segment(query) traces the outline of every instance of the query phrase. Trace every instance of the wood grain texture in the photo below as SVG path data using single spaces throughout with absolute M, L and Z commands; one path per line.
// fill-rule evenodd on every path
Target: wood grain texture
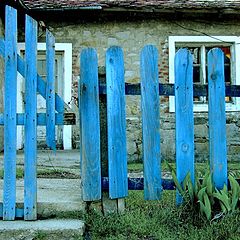
M 161 178 L 161 163 L 160 140 L 160 112 L 159 108 L 160 102 L 159 96 L 158 79 L 158 52 L 156 47 L 150 45 L 144 47 L 141 53 L 140 74 L 141 72 L 141 95 L 142 117 L 143 145 L 144 176 L 144 196 L 145 200 L 159 200 L 161 196 L 162 189 Z
M 37 22 L 33 19 L 30 16 L 26 15 L 25 22 L 25 36 L 26 46 L 25 57 L 26 61 L 25 74 L 25 122 L 24 134 L 25 138 L 24 151 L 25 156 L 24 167 L 24 220 L 37 220 Z
M 126 197 L 128 194 L 127 177 L 127 161 L 126 138 L 126 125 L 125 102 L 125 94 L 124 71 L 124 67 L 123 52 L 121 48 L 117 47 L 112 47 L 107 50 L 106 55 L 106 71 L 107 93 L 107 115 L 108 137 L 108 159 L 109 181 L 109 196 L 111 199 L 120 198 Z
M 16 190 L 16 127 L 16 118 L 17 78 L 17 11 L 11 7 L 6 6 L 5 17 L 5 76 L 4 87 L 5 91 L 4 102 L 4 123 L 5 121 L 4 130 L 4 176 L 3 209 L 3 220 L 15 220 Z
M 97 55 L 95 50 L 91 48 L 87 48 L 81 52 L 80 61 L 80 71 L 79 94 L 79 104 L 80 126 L 80 172 L 82 181 L 82 185 L 83 201 L 92 201 L 96 200 L 101 199 L 101 180 L 100 145 L 100 129 L 99 106 L 98 78 L 98 62 Z
M 0 54 L 4 59 L 5 55 L 5 42 L 3 38 L 0 38 Z
M 210 166 L 213 176 L 213 182 L 218 189 L 222 189 L 225 183 L 227 185 L 227 156 L 226 133 L 226 124 L 225 101 L 225 96 L 224 63 L 224 55 L 221 49 L 216 48 L 209 51 L 208 56 L 208 84 L 209 98 L 208 102 L 209 110 L 208 117 L 209 115 L 209 142 L 210 162 Z
M 192 183 L 194 183 L 194 129 L 193 106 L 193 65 L 191 53 L 186 49 L 181 49 L 176 53 L 175 60 L 175 103 L 176 125 L 176 162 L 177 178 L 181 185 L 185 177 L 190 172 Z M 177 204 L 180 204 L 182 202 L 182 198 L 177 192 Z
M 46 73 L 47 75 L 46 80 L 47 78 L 46 87 L 46 121 L 47 119 L 46 126 L 46 142 L 47 146 L 51 149 L 56 150 L 55 133 L 55 39 L 51 32 L 48 30 L 46 30 Z

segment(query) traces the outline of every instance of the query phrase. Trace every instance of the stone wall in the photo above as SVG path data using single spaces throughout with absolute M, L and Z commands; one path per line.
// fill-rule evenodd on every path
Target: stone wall
M 125 64 L 125 80 L 129 83 L 135 83 L 139 82 L 139 58 L 140 52 L 144 45 L 149 44 L 153 44 L 158 48 L 160 56 L 159 65 L 159 73 L 161 83 L 168 83 L 168 36 L 173 35 L 201 35 L 205 34 L 210 35 L 240 35 L 240 21 L 222 19 L 218 21 L 207 20 L 192 20 L 180 19 L 176 22 L 160 18 L 157 20 L 133 20 L 126 22 L 118 20 L 112 22 L 99 20 L 94 21 L 69 21 L 61 22 L 60 20 L 56 21 L 49 21 L 45 18 L 46 25 L 51 27 L 51 30 L 56 38 L 56 42 L 69 42 L 73 44 L 73 71 L 72 86 L 73 96 L 77 97 L 77 88 L 79 76 L 79 58 L 81 50 L 86 47 L 95 47 L 98 53 L 99 66 L 104 66 L 105 58 L 105 53 L 108 47 L 115 45 L 121 46 L 124 50 Z M 129 161 L 142 161 L 142 138 L 141 125 L 140 102 L 140 96 L 126 96 L 127 106 L 127 125 L 128 157 Z M 168 97 L 160 97 L 161 115 L 161 140 L 162 158 L 168 160 L 175 160 L 175 121 L 174 114 L 169 112 L 169 106 Z M 197 161 L 203 161 L 208 159 L 208 122 L 206 113 L 195 113 L 195 153 Z M 227 113 L 227 120 L 228 148 L 228 156 L 229 160 L 240 160 L 240 137 L 238 136 L 240 123 L 239 113 Z M 73 128 L 73 144 L 77 149 L 79 145 L 79 130 L 78 125 Z
M 4 112 L 3 111 L 3 85 L 4 77 L 3 79 L 4 73 L 4 62 L 2 57 L 0 57 L 0 113 Z M 4 143 L 3 136 L 4 132 L 3 130 L 3 126 L 0 126 L 0 152 L 3 151 L 3 141 Z M 3 24 L 1 17 L 0 18 L 0 38 L 3 38 L 4 33 L 4 29 Z

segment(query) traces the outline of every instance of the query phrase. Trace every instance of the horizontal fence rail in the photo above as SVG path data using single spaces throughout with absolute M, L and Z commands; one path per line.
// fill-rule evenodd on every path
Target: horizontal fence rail
M 140 178 L 128 178 L 128 190 L 144 190 L 144 178 L 142 177 L 138 177 Z M 171 179 L 163 178 L 161 179 L 162 183 L 162 189 L 165 190 L 176 190 L 176 187 L 174 181 Z M 101 183 L 102 187 L 102 191 L 109 191 L 109 181 L 108 177 L 102 177 Z M 240 185 L 240 179 L 237 179 L 237 180 Z M 200 181 L 201 182 L 202 182 L 201 178 Z M 228 184 L 229 186 L 229 181 Z
M 175 96 L 175 93 L 174 84 L 162 83 L 158 83 L 159 89 L 159 95 L 162 96 Z M 139 83 L 133 84 L 125 83 L 125 94 L 128 95 L 141 95 L 141 84 Z M 240 86 L 238 85 L 234 85 L 228 86 L 230 85 L 225 85 L 225 95 L 228 97 L 240 97 Z M 208 96 L 208 85 L 198 85 L 194 84 L 193 87 L 193 96 L 195 97 L 204 96 Z M 99 93 L 105 95 L 106 93 L 106 84 L 100 83 L 99 84 Z

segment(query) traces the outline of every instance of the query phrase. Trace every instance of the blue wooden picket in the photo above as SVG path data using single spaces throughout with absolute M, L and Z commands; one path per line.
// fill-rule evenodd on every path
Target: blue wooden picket
M 225 92 L 224 69 L 224 54 L 221 49 L 216 48 L 209 51 L 208 56 L 208 89 L 209 93 L 208 102 L 209 110 L 208 114 L 209 118 L 209 141 L 210 163 L 210 168 L 212 172 L 213 176 L 213 182 L 216 188 L 221 189 L 223 188 L 224 184 L 227 184 L 227 155 L 226 132 L 226 124 L 225 101 Z
M 46 65 L 47 75 L 46 96 L 46 133 L 47 131 L 46 138 L 46 142 L 48 146 L 52 149 L 56 149 L 55 134 L 55 39 L 51 32 L 48 30 L 46 30 Z
M 159 200 L 161 196 L 162 187 L 161 178 L 161 164 L 160 141 L 160 117 L 159 104 L 158 69 L 158 52 L 156 47 L 150 45 L 144 47 L 141 53 L 141 62 L 140 66 L 141 74 L 141 85 L 142 107 L 142 115 L 143 137 L 143 149 L 144 171 L 144 198 L 147 200 Z
M 193 106 L 193 62 L 191 54 L 187 49 L 180 49 L 175 56 L 175 102 L 176 124 L 176 163 L 177 177 L 178 181 L 182 184 L 184 179 L 189 171 L 191 178 L 193 184 L 194 182 L 194 129 Z M 182 197 L 177 193 L 177 204 L 180 204 L 182 201 Z
M 17 11 L 11 7 L 6 7 L 5 18 L 5 22 L 6 26 L 5 31 L 5 76 L 4 87 L 5 91 L 4 102 L 4 132 L 8 134 L 4 134 L 4 176 L 3 209 L 3 220 L 15 220 L 16 192 L 16 104 L 17 92 L 16 94 L 17 86 Z
M 26 58 L 25 77 L 25 129 L 24 127 L 25 133 L 25 145 L 24 179 L 24 220 L 35 220 L 37 217 L 37 29 L 38 25 L 36 21 L 27 15 L 26 16 L 25 33 L 26 43 L 25 60 Z
M 95 50 L 91 48 L 82 50 L 80 58 L 80 68 L 79 95 L 79 110 L 81 135 L 80 138 L 80 170 L 82 182 L 82 196 L 84 201 L 91 201 L 101 199 L 101 179 L 100 156 L 100 126 L 99 107 L 98 72 L 98 62 L 97 55 Z
M 111 199 L 127 197 L 128 193 L 127 170 L 127 161 L 126 138 L 126 128 L 125 105 L 125 92 L 124 71 L 124 67 L 123 52 L 121 48 L 117 47 L 112 47 L 107 50 L 106 57 L 106 71 L 107 93 L 107 115 L 108 137 L 108 159 L 109 181 L 109 195 Z

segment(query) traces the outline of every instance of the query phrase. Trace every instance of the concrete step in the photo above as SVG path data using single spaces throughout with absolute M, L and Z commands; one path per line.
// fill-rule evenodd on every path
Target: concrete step
M 1 221 L 0 226 L 0 239 L 9 240 L 29 240 L 38 239 L 45 240 L 49 239 L 54 240 L 73 240 L 82 239 L 85 228 L 84 222 L 80 220 L 72 219 L 48 219 L 50 220 L 28 221 Z
M 41 178 L 37 180 L 38 191 L 37 189 L 37 209 L 38 215 L 42 218 L 55 217 L 61 215 L 63 213 L 84 211 L 85 207 L 85 203 L 81 200 L 80 179 L 43 179 Z M 16 196 L 17 205 L 20 209 L 23 207 L 24 197 L 24 179 L 18 179 L 16 183 L 17 189 Z M 0 202 L 4 201 L 3 200 L 3 180 L 0 180 Z

